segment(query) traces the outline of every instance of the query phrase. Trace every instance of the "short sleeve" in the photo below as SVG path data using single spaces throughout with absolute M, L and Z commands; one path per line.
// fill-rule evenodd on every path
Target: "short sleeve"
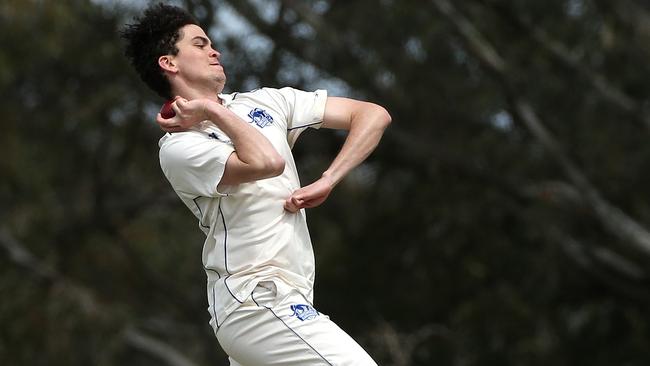
M 318 90 L 310 92 L 288 87 L 277 89 L 276 91 L 281 96 L 282 106 L 286 114 L 287 124 L 287 137 L 290 146 L 293 146 L 299 135 L 303 131 L 307 128 L 320 128 L 323 121 L 327 97 L 327 90 Z
M 162 170 L 176 192 L 193 196 L 213 197 L 222 196 L 217 187 L 224 173 L 227 160 L 234 149 L 231 145 L 217 140 L 196 132 L 185 132 L 175 134 L 165 139 L 161 139 L 159 157 Z

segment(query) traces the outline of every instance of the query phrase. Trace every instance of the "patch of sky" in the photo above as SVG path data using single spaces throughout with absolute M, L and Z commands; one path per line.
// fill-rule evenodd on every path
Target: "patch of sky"
M 489 121 L 491 125 L 498 129 L 503 131 L 507 131 L 511 130 L 513 125 L 513 121 L 512 116 L 507 112 L 502 110 L 492 115 Z
M 565 5 L 566 11 L 569 16 L 574 18 L 578 18 L 584 15 L 585 11 L 585 4 L 583 0 L 568 0 Z
M 253 5 L 256 7 L 258 15 L 265 21 L 270 24 L 274 23 L 277 21 L 280 11 L 281 4 L 280 1 L 258 0 L 252 0 Z
M 406 42 L 404 46 L 406 52 L 410 56 L 415 60 L 419 62 L 422 62 L 426 59 L 427 55 L 426 51 L 423 46 L 421 40 L 415 37 L 410 37 Z

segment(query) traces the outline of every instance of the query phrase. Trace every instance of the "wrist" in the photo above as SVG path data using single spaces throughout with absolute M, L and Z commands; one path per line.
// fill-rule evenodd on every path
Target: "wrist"
M 224 119 L 225 115 L 228 111 L 228 109 L 218 102 L 208 99 L 204 103 L 204 111 L 205 119 L 210 120 L 215 123 Z
M 321 178 L 327 182 L 331 188 L 334 188 L 338 182 L 330 171 L 326 171 L 322 174 Z

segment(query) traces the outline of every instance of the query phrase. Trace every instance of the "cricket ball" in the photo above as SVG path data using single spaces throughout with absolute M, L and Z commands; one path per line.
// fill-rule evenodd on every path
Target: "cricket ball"
M 176 115 L 175 112 L 172 107 L 173 102 L 177 99 L 178 99 L 178 97 L 174 97 L 176 98 L 169 100 L 164 103 L 160 111 L 161 116 L 165 119 L 168 119 L 173 117 Z

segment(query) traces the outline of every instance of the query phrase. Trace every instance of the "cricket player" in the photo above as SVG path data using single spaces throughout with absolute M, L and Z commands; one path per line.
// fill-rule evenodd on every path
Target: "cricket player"
M 249 92 L 223 94 L 226 77 L 219 53 L 193 17 L 181 8 L 159 4 L 151 6 L 122 30 L 127 56 L 144 82 L 166 100 L 176 99 L 171 105 L 175 116 L 165 119 L 158 113 L 157 121 L 166 134 L 159 140 L 161 168 L 176 193 L 198 220 L 200 228 L 206 235 L 202 257 L 207 283 L 208 310 L 211 316 L 210 323 L 221 346 L 229 356 L 230 364 L 251 366 L 268 365 L 377 365 L 370 356 L 348 335 L 326 316 L 313 307 L 315 262 L 304 209 L 320 205 L 346 174 L 364 160 L 376 147 L 391 118 L 384 108 L 372 103 L 328 96 L 325 90 L 307 92 L 288 87 L 279 89 L 263 88 Z M 329 167 L 319 179 L 301 188 L 291 149 L 301 133 L 308 128 L 329 128 L 350 130 L 342 148 Z

